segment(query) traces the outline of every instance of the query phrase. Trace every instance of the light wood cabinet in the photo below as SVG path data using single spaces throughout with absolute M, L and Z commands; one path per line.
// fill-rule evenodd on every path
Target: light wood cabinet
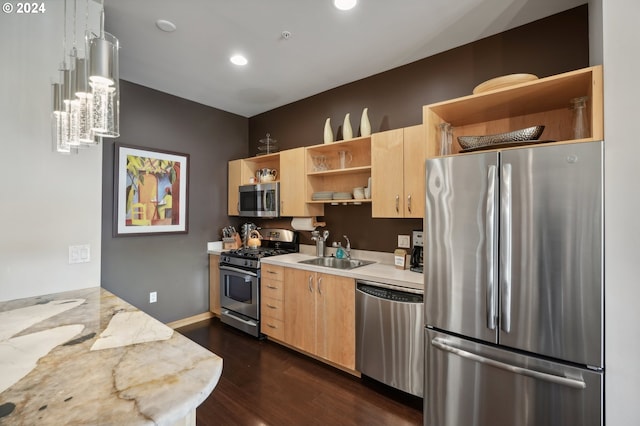
M 372 217 L 403 218 L 422 218 L 424 214 L 424 199 L 425 195 L 424 170 L 425 161 L 427 157 L 427 150 L 425 133 L 422 125 L 382 132 L 373 134 L 371 138 L 372 176 Z
M 220 296 L 220 286 L 219 255 L 209 254 L 209 298 L 210 306 L 209 310 L 213 313 L 219 317 L 221 315 Z
M 602 66 L 595 66 L 548 77 L 429 105 L 423 107 L 423 121 L 427 146 L 427 155 L 432 158 L 439 155 L 439 123 L 449 122 L 453 127 L 452 149 L 454 155 L 462 151 L 457 140 L 457 136 L 469 136 L 488 135 L 512 131 L 536 125 L 544 125 L 545 129 L 539 140 L 551 140 L 560 143 L 589 142 L 603 139 L 603 85 Z M 587 109 L 589 137 L 577 140 L 573 138 L 572 112 L 569 107 L 571 99 L 584 96 L 588 96 Z
M 239 193 L 238 188 L 241 184 L 242 180 L 241 170 L 242 170 L 242 160 L 234 160 L 228 162 L 228 215 L 233 216 L 239 216 Z
M 316 201 L 311 198 L 314 192 L 322 192 L 327 191 L 353 193 L 354 187 L 366 187 L 371 173 L 371 137 L 367 136 L 331 143 L 311 146 L 306 148 L 306 159 L 307 203 L 321 205 L 334 202 L 347 203 L 354 203 L 371 202 L 371 199 L 360 199 L 324 200 Z M 340 151 L 345 151 L 347 159 L 344 169 L 340 167 L 339 156 Z M 321 156 L 325 158 L 326 170 L 318 169 L 318 160 Z
M 355 283 L 353 279 L 334 275 L 300 270 L 293 268 L 284 268 L 285 294 L 285 343 L 348 369 L 355 370 Z
M 280 183 L 280 215 L 290 217 L 315 216 L 324 215 L 323 205 L 306 204 L 306 162 L 305 148 L 301 147 L 276 153 L 239 160 L 229 161 L 228 214 L 238 216 L 238 186 L 250 184 L 250 178 L 255 176 L 258 170 L 264 168 L 276 169 L 278 173 L 276 181 Z
M 280 216 L 295 217 L 320 216 L 324 214 L 324 207 L 320 204 L 308 204 L 306 201 L 307 196 L 306 191 L 306 163 L 305 148 L 301 148 L 291 149 L 280 152 L 280 166 L 279 170 L 280 188 Z
M 279 266 L 263 264 L 261 268 L 262 275 L 261 282 L 261 329 L 262 333 L 275 339 L 283 341 L 285 337 L 284 334 L 284 268 Z

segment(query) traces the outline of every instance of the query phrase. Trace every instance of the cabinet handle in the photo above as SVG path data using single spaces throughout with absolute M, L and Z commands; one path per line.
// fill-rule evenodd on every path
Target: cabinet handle
M 321 286 L 322 281 L 322 277 L 321 276 L 318 280 L 318 292 L 321 296 L 322 295 Z
M 412 208 L 411 203 L 411 199 L 412 199 L 411 195 L 408 195 L 407 198 L 407 202 L 408 212 L 411 213 L 412 213 L 411 206 Z
M 397 213 L 399 213 L 399 199 L 400 199 L 399 195 L 396 195 L 395 200 L 395 208 Z
M 240 213 L 240 203 L 238 200 L 237 205 L 237 212 Z
M 273 309 L 277 309 L 277 306 L 272 305 L 270 304 L 265 305 L 269 308 Z
M 308 279 L 308 284 L 309 290 L 312 294 L 313 290 L 312 284 L 313 278 L 313 277 L 311 274 Z
M 266 285 L 267 288 L 272 289 L 278 289 L 278 287 L 270 285 Z
M 281 201 L 281 208 L 280 206 L 281 213 L 284 213 L 285 212 L 284 207 L 284 201 Z
M 276 271 L 268 270 L 265 272 L 272 274 L 277 274 L 277 273 Z
M 273 329 L 277 329 L 277 326 L 271 324 L 267 324 L 267 326 Z

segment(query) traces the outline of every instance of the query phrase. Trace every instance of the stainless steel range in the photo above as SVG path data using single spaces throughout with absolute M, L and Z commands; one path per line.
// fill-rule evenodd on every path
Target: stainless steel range
M 259 230 L 262 237 L 261 246 L 256 248 L 245 247 L 221 253 L 219 266 L 220 274 L 221 321 L 256 337 L 262 337 L 260 326 L 260 267 L 261 259 L 265 257 L 297 252 L 299 251 L 298 233 L 290 230 L 273 228 Z

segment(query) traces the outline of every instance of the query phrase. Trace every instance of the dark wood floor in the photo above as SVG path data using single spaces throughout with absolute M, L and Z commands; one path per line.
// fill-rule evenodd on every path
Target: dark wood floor
M 215 425 L 390 425 L 398 426 L 423 424 L 421 399 L 392 389 L 367 378 L 358 378 L 267 340 L 260 341 L 221 323 L 218 318 L 180 328 L 177 331 L 222 357 L 224 362 L 223 373 L 217 386 L 207 400 L 197 408 L 197 422 L 198 426 Z

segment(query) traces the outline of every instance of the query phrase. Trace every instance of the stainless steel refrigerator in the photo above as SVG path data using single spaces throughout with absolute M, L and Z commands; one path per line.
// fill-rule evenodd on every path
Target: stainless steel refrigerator
M 603 421 L 604 356 L 603 349 L 603 142 L 537 146 L 429 159 L 426 164 L 425 265 L 425 366 L 424 425 L 429 426 L 456 426 L 601 425 Z

